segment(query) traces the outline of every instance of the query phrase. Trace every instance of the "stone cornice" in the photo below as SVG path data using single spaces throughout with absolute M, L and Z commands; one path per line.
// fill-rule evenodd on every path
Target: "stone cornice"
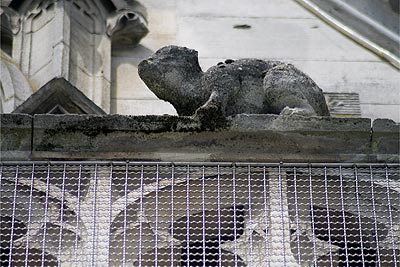
M 197 121 L 189 117 L 163 116 L 81 115 L 45 115 L 1 114 L 1 160 L 19 160 L 82 159 L 109 160 L 122 159 L 152 161 L 202 161 L 299 162 L 399 162 L 399 138 L 400 126 L 392 121 L 380 119 L 373 122 L 371 127 L 371 119 L 344 119 L 315 117 L 309 118 L 292 116 L 286 117 L 271 115 L 239 115 L 228 119 L 226 127 L 213 130 L 202 130 L 202 125 Z

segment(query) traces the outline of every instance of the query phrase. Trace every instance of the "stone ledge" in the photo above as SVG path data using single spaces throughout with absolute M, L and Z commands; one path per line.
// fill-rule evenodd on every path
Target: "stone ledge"
M 346 119 L 296 116 L 282 117 L 274 115 L 238 115 L 228 119 L 228 126 L 212 131 L 201 131 L 202 125 L 197 121 L 189 117 L 165 116 L 81 115 L 36 115 L 32 117 L 28 115 L 8 114 L 1 118 L 5 123 L 2 129 L 2 144 L 16 144 L 21 127 L 25 132 L 23 146 L 13 145 L 2 146 L 2 160 L 20 160 L 22 156 L 14 156 L 23 151 L 32 151 L 31 158 L 36 160 L 59 159 L 94 159 L 101 160 L 118 159 L 168 161 L 259 161 L 312 162 L 399 162 L 399 148 L 393 145 L 399 138 L 398 125 L 382 121 L 374 121 L 375 130 L 385 126 L 382 133 L 376 132 L 371 136 L 371 119 Z M 16 122 L 22 118 L 24 127 Z
M 193 131 L 201 129 L 199 123 L 189 117 L 183 117 L 164 115 L 166 116 L 158 116 L 154 115 L 142 116 L 114 115 L 88 115 L 35 115 L 34 118 L 35 123 L 34 125 L 35 129 L 51 129 L 55 132 L 63 131 L 72 132 L 80 132 L 89 136 L 95 136 L 101 134 L 105 134 L 116 131 L 127 131 L 148 133 L 169 132 Z
M 373 122 L 372 127 L 372 131 L 375 132 L 379 132 L 400 133 L 400 125 L 399 123 L 395 123 L 393 120 L 387 119 L 375 119 Z
M 30 159 L 32 147 L 32 129 L 33 117 L 29 115 L 25 114 L 0 114 L 0 160 L 26 160 Z
M 318 131 L 331 132 L 335 131 L 344 132 L 370 132 L 371 128 L 371 120 L 367 118 L 343 118 L 321 117 L 306 117 L 297 115 L 289 116 L 267 115 L 258 114 L 256 115 L 241 114 L 229 119 L 231 120 L 231 129 L 236 129 L 242 131 L 256 131 L 260 130 L 277 131 Z
M 384 151 L 390 154 L 395 154 L 400 155 L 400 125 L 391 120 L 387 119 L 377 119 L 373 121 L 372 127 L 371 146 L 374 153 L 380 153 L 380 151 Z

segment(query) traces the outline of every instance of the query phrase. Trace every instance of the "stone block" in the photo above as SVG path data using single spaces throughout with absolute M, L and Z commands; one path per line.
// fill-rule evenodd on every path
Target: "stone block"
M 351 162 L 374 161 L 376 157 L 370 153 L 370 119 L 342 119 L 322 118 L 282 117 L 271 115 L 240 115 L 229 119 L 226 128 L 222 128 L 212 131 L 201 131 L 202 127 L 198 122 L 188 117 L 166 116 L 136 116 L 108 115 L 103 116 L 83 115 L 36 115 L 34 119 L 33 158 L 38 160 L 49 159 L 117 159 L 171 161 L 238 161 L 275 162 L 279 161 L 294 162 L 328 162 L 347 161 Z
M 189 118 L 181 118 L 174 116 L 130 116 L 116 115 L 100 116 L 78 115 L 60 115 L 56 116 L 46 115 L 34 115 L 34 124 L 33 153 L 35 158 L 51 157 L 73 158 L 77 157 L 103 159 L 112 157 L 128 157 L 131 152 L 139 153 L 148 151 L 155 152 L 161 148 L 160 143 L 166 136 L 170 136 L 172 132 L 178 135 L 182 131 L 188 131 L 199 128 L 195 121 Z M 158 141 L 154 136 L 158 137 Z
M 240 142 L 233 142 L 237 147 L 243 145 L 241 149 L 242 154 L 248 154 L 250 157 L 263 154 L 266 159 L 272 161 L 283 160 L 304 161 L 302 162 L 315 161 L 361 161 L 369 159 L 370 119 L 343 119 L 323 117 L 284 116 L 270 115 L 251 115 L 241 114 L 232 118 L 230 129 L 233 132 L 240 133 L 241 137 Z M 241 141 L 245 138 L 245 142 Z
M 372 128 L 372 146 L 373 152 L 377 154 L 390 156 L 400 158 L 400 124 L 388 119 L 377 119 L 373 121 Z
M 0 114 L 0 160 L 26 160 L 30 159 L 31 152 L 32 130 L 32 116 L 25 114 Z
M 245 131 L 257 131 L 264 130 L 280 132 L 330 132 L 334 133 L 345 132 L 353 132 L 368 133 L 369 136 L 371 120 L 367 118 L 343 118 L 321 117 L 308 117 L 296 115 L 288 116 L 271 115 L 259 114 L 255 115 L 243 114 L 239 114 L 232 118 L 231 119 L 231 129 Z

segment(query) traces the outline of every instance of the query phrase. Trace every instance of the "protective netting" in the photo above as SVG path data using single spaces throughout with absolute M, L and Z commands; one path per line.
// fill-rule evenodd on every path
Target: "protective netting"
M 51 162 L 0 163 L 1 217 L 1 266 L 286 266 L 400 266 L 400 165 L 302 164 L 188 163 L 83 162 Z

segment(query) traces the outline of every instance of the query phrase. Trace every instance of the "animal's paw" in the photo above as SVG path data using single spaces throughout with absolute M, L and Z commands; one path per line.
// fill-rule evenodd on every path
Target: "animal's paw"
M 222 127 L 226 125 L 226 119 L 223 113 L 218 105 L 212 104 L 209 103 L 197 109 L 194 115 L 194 118 L 199 120 L 201 122 L 202 128 L 207 130 L 211 130 Z
M 299 115 L 302 116 L 315 116 L 316 114 L 314 110 L 306 109 L 307 108 L 302 108 L 294 107 L 296 108 L 291 108 L 287 106 L 280 112 L 280 115 L 287 116 Z

